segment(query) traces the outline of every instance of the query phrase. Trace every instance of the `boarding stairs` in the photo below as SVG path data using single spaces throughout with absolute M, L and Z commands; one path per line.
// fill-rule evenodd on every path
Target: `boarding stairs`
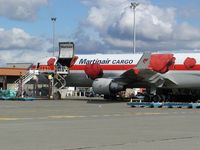
M 58 68 L 55 72 L 54 77 L 52 81 L 53 87 L 52 92 L 53 90 L 53 97 L 54 99 L 58 99 L 65 98 L 66 94 L 66 86 L 67 84 L 66 79 L 69 73 L 69 70 L 64 67 L 62 67 L 66 69 L 62 70 L 58 70 Z
M 14 87 L 12 88 L 16 91 L 21 92 L 23 92 L 19 90 L 22 90 L 24 85 L 31 80 L 34 76 L 39 75 L 39 71 L 37 70 L 29 70 L 26 74 L 17 79 L 14 83 Z
M 58 89 L 62 89 L 65 88 L 67 83 L 66 84 L 66 79 L 64 79 L 68 76 L 69 72 L 69 71 L 66 67 L 62 66 L 62 67 L 57 69 L 56 71 L 55 80 L 56 78 L 54 86 L 55 87 Z

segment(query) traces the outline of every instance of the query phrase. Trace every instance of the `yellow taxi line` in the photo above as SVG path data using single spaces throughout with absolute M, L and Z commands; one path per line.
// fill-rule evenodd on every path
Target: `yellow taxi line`
M 37 119 L 41 120 L 52 119 L 65 119 L 80 118 L 84 118 L 88 117 L 86 118 L 95 117 L 115 117 L 130 116 L 130 115 L 132 116 L 136 115 L 134 116 L 145 115 L 159 115 L 166 114 L 168 113 L 164 113 L 150 112 L 146 112 L 144 113 L 140 113 L 124 114 L 115 114 L 107 115 L 109 114 L 105 115 L 94 115 L 86 116 L 82 116 L 76 115 L 78 116 L 73 115 L 75 116 L 71 115 L 56 115 L 44 117 L 40 117 L 26 118 L 16 118 L 12 117 L 14 118 L 10 117 L 0 117 L 0 121 L 8 121 L 23 120 L 30 120 Z

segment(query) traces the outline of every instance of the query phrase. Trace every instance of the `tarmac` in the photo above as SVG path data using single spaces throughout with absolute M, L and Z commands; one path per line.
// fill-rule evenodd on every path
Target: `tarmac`
M 132 108 L 128 106 L 126 102 L 112 102 L 94 101 L 60 100 L 38 100 L 34 101 L 0 101 L 0 149 L 5 150 L 199 150 L 200 146 L 200 109 L 172 108 Z

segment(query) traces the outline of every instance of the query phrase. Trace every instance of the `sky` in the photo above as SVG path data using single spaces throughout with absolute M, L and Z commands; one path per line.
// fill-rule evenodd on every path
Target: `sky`
M 0 0 L 0 65 L 10 62 L 32 62 L 39 58 L 53 55 L 53 24 L 50 17 L 56 17 L 55 28 L 55 48 L 57 53 L 58 47 L 58 42 L 71 41 L 75 43 L 75 53 L 78 54 L 111 53 L 133 53 L 133 11 L 130 7 L 132 0 Z M 200 0 L 142 0 L 136 0 L 140 4 L 136 9 L 136 52 L 152 51 L 154 52 L 161 51 L 196 52 L 200 51 Z

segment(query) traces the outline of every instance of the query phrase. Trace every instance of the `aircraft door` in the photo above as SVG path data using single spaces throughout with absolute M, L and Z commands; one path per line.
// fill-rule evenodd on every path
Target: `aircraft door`
M 72 42 L 59 42 L 59 54 L 57 62 L 57 65 L 65 66 L 70 67 L 71 62 L 74 56 L 74 43 Z

